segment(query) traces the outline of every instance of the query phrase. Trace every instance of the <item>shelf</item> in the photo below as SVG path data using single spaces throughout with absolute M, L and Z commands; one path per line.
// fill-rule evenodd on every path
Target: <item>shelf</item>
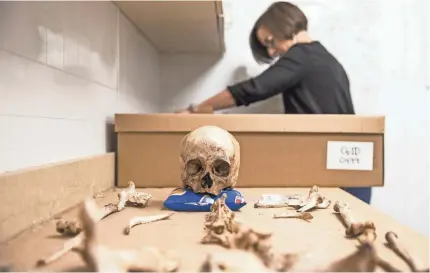
M 223 10 L 221 1 L 113 1 L 118 7 L 140 30 L 157 49 L 161 53 L 224 53 L 225 49 L 224 40 L 224 31 Z

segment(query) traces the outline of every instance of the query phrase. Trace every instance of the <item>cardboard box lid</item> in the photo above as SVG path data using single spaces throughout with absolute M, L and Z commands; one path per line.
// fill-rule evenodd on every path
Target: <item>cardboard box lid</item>
M 310 115 L 284 114 L 115 114 L 115 132 L 188 132 L 205 125 L 215 125 L 221 127 L 230 132 L 240 132 L 275 133 L 284 132 L 307 133 L 352 133 L 383 134 L 385 127 L 385 116 L 379 116 L 337 115 L 318 115 L 314 114 Z

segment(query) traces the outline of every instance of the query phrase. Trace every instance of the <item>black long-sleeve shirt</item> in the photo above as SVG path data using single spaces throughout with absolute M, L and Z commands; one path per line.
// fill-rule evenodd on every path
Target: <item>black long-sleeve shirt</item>
M 237 106 L 247 105 L 263 100 L 282 93 L 283 98 L 285 113 L 290 114 L 354 114 L 354 109 L 350 93 L 348 76 L 342 66 L 331 53 L 326 50 L 320 42 L 315 41 L 307 44 L 296 44 L 265 71 L 259 75 L 250 79 L 228 87 L 235 101 Z

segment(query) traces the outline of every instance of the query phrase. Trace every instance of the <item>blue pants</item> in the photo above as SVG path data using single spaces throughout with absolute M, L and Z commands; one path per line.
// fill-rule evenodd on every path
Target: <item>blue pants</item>
M 359 199 L 368 204 L 370 204 L 372 192 L 372 188 L 370 187 L 351 187 L 347 188 L 340 188 L 343 190 L 349 193 Z

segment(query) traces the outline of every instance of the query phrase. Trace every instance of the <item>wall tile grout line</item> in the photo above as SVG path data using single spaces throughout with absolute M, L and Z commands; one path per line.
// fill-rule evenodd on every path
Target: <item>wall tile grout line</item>
M 77 78 L 85 80 L 89 82 L 103 87 L 108 88 L 112 90 L 116 90 L 116 88 L 112 88 L 112 87 L 99 82 L 85 77 L 79 76 L 68 71 L 60 69 L 56 67 L 49 65 L 46 63 L 40 62 L 28 57 L 23 55 L 1 47 L 0 50 L 21 58 L 50 68 L 61 72 L 74 77 Z M 64 64 L 64 56 L 63 58 L 63 66 Z
M 97 123 L 101 122 L 103 123 L 112 124 L 112 122 L 108 122 L 113 116 L 115 114 L 111 113 L 113 114 L 109 117 L 102 120 L 88 119 L 71 118 L 53 117 L 44 116 L 34 115 L 30 115 L 10 114 L 1 114 L 0 112 L 0 117 L 5 117 L 24 118 L 34 118 L 47 119 L 56 120 L 73 121 L 86 122 L 93 123 Z

